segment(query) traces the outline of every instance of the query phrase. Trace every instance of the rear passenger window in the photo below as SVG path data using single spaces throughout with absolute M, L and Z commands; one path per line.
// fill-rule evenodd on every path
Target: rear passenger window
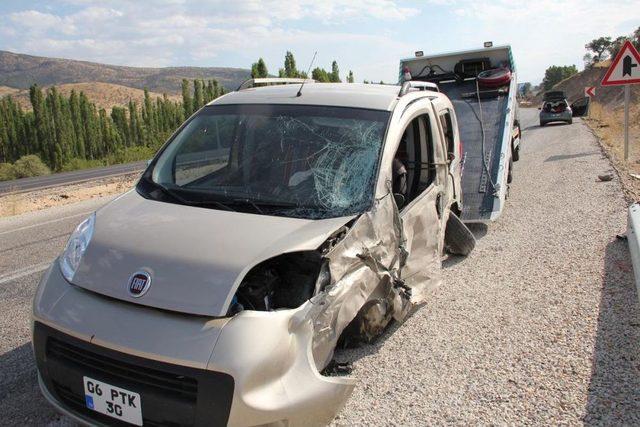
M 447 153 L 455 153 L 454 137 L 453 130 L 453 125 L 451 115 L 449 111 L 440 114 L 440 120 L 444 135 L 447 146 Z

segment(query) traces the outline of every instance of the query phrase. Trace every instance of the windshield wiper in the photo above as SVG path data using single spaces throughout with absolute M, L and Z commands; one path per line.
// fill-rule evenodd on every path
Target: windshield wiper
M 240 204 L 240 203 L 244 204 L 248 204 L 252 206 L 256 211 L 262 215 L 264 215 L 264 213 L 257 204 L 253 201 L 249 199 L 233 199 L 232 198 L 231 203 L 236 204 Z
M 161 184 L 153 182 L 154 186 L 160 190 L 165 194 L 171 197 L 175 200 L 182 204 L 192 206 L 209 206 L 213 205 L 218 207 L 224 210 L 230 211 L 234 211 L 236 210 L 222 202 L 215 200 L 204 200 L 200 201 L 192 200 L 185 199 Z

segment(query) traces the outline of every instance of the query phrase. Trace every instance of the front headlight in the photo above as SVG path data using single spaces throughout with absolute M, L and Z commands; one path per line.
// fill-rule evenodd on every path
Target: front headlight
M 59 260 L 60 267 L 63 275 L 67 281 L 71 282 L 79 266 L 82 257 L 88 246 L 93 234 L 95 222 L 95 212 L 93 214 L 77 226 L 77 227 L 71 235 Z

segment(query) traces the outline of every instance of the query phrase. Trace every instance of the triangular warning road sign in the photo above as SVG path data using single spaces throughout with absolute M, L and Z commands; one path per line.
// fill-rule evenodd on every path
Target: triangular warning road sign
M 613 61 L 606 73 L 601 83 L 602 86 L 625 85 L 625 84 L 640 83 L 640 55 L 634 46 L 629 41 L 625 41 L 621 49 Z

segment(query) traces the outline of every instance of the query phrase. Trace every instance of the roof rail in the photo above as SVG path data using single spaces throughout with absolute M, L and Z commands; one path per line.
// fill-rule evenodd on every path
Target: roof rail
M 252 78 L 244 81 L 237 89 L 238 91 L 249 88 L 253 87 L 273 85 L 293 84 L 312 83 L 317 82 L 313 79 L 295 78 Z
M 432 91 L 439 92 L 439 88 L 438 88 L 437 84 L 431 82 L 415 81 L 405 81 L 402 85 L 400 90 L 398 96 L 403 96 L 412 91 Z

